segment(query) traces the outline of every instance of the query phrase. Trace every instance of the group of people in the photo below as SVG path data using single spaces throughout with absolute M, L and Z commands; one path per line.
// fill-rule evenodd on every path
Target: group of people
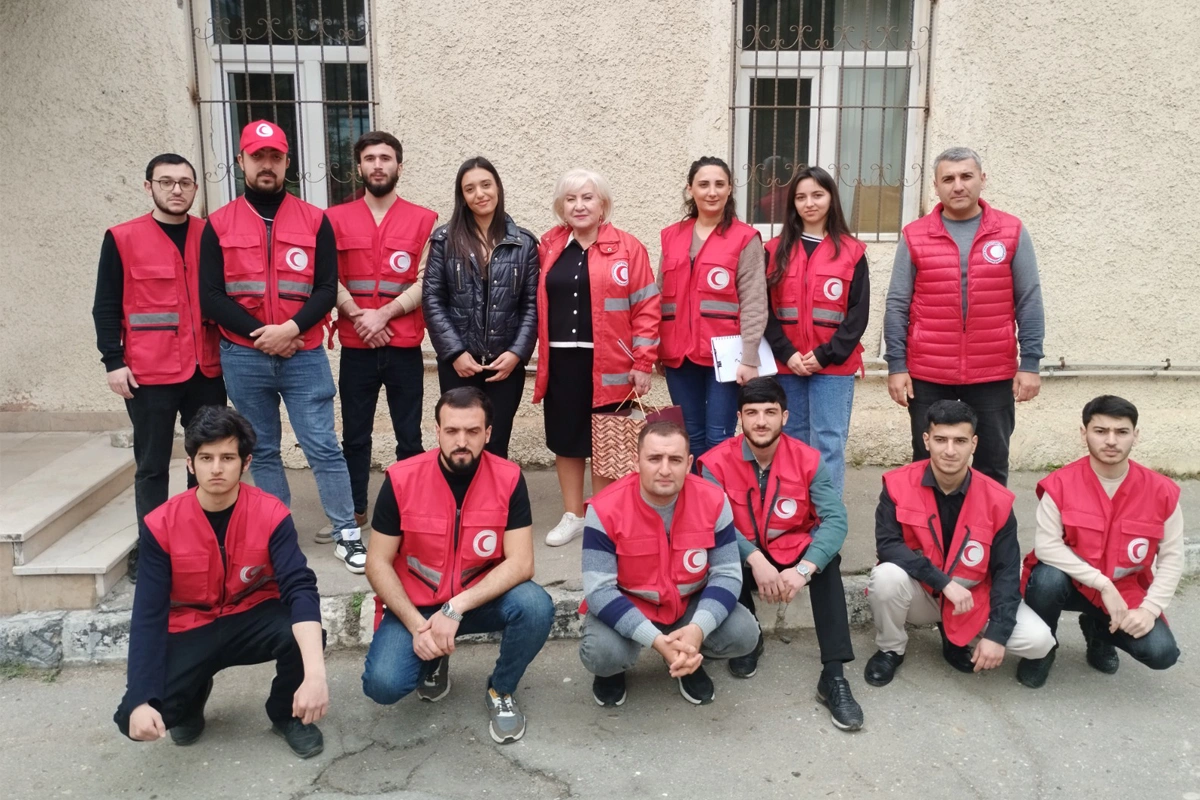
M 560 224 L 538 239 L 507 216 L 499 173 L 481 156 L 464 162 L 455 179 L 452 219 L 436 230 L 437 214 L 398 197 L 402 144 L 387 132 L 368 132 L 354 146 L 364 196 L 323 212 L 284 190 L 289 144 L 277 125 L 256 120 L 242 131 L 239 154 L 245 193 L 202 221 L 190 214 L 198 177 L 183 156 L 159 155 L 146 168 L 152 213 L 108 230 L 102 250 L 93 317 L 110 388 L 125 399 L 134 430 L 139 536 L 127 690 L 114 719 L 129 738 L 192 744 L 201 734 L 213 674 L 229 666 L 275 660 L 278 672 L 265 707 L 275 729 L 302 758 L 320 753 L 328 700 L 316 579 L 299 548 L 281 455 L 280 398 L 314 474 L 329 526 L 316 534 L 352 572 L 365 573 L 376 594 L 375 630 L 362 677 L 364 694 L 385 705 L 412 694 L 434 703 L 450 691 L 450 658 L 459 635 L 503 630 L 499 658 L 485 686 L 490 735 L 499 744 L 522 738 L 527 722 L 514 693 L 553 627 L 554 603 L 535 581 L 531 502 L 520 467 L 506 457 L 529 359 L 538 351 L 534 400 L 544 404 L 546 443 L 554 453 L 565 513 L 545 539 L 556 547 L 582 536 L 583 630 L 579 652 L 598 705 L 619 706 L 627 700 L 627 674 L 647 646 L 657 651 L 686 701 L 706 705 L 716 694 L 704 660 L 725 658 L 733 677 L 752 678 L 765 648 L 754 602 L 787 603 L 809 589 L 822 667 L 815 693 L 839 729 L 858 730 L 865 720 L 843 668 L 854 659 L 839 554 L 846 537 L 845 448 L 871 293 L 864 245 L 850 234 L 833 176 L 814 166 L 792 176 L 782 234 L 768 242 L 736 216 L 730 168 L 718 157 L 697 159 L 686 176 L 684 219 L 663 229 L 657 278 L 641 242 L 613 226 L 610 188 L 599 173 L 572 169 L 557 182 L 552 208 Z M 884 686 L 905 658 L 908 624 L 938 624 L 946 661 L 966 673 L 996 668 L 1011 650 L 1021 684 L 1040 688 L 1055 661 L 1059 614 L 1079 610 L 1089 665 L 1114 673 L 1120 648 L 1154 669 L 1173 665 L 1179 651 L 1163 616 L 1183 569 L 1182 521 L 1176 484 L 1128 459 L 1137 435 L 1137 409 L 1107 394 L 1084 407 L 1082 433 L 1089 455 L 1041 481 L 1035 547 L 1022 561 L 1007 471 L 1015 403 L 1038 395 L 1043 317 L 1034 248 L 1020 221 L 979 199 L 986 178 L 974 151 L 954 147 L 933 163 L 938 206 L 905 228 L 897 248 L 884 324 L 891 397 L 910 414 L 914 462 L 885 474 L 876 514 L 877 563 L 868 582 L 878 648 L 863 671 L 869 685 Z M 640 433 L 635 471 L 613 482 L 592 473 L 593 497 L 583 500 L 593 412 L 615 409 L 648 389 L 659 369 L 685 423 L 651 422 Z M 398 447 L 367 524 L 371 437 L 380 388 L 384 387 Z M 420 432 L 425 329 L 435 349 L 442 393 L 435 410 L 436 448 L 423 453 Z M 168 500 L 167 474 L 177 416 L 185 427 L 189 490 Z M 725 335 L 742 340 L 735 382 L 717 381 L 710 342 Z M 337 388 L 323 347 L 327 333 L 342 342 Z M 779 375 L 759 376 L 764 337 Z M 336 440 L 333 400 L 341 393 L 343 443 Z

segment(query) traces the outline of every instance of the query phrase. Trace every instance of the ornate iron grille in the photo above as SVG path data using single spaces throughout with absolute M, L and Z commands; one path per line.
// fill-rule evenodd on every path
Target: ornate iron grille
M 837 179 L 842 207 L 853 231 L 865 239 L 893 239 L 904 223 L 918 215 L 923 171 L 923 135 L 926 112 L 931 0 L 733 0 L 736 20 L 731 100 L 731 149 L 743 218 L 773 234 L 782 222 L 788 182 L 797 171 L 811 165 L 824 167 Z
M 289 190 L 324 208 L 359 196 L 362 189 L 351 149 L 357 137 L 371 129 L 375 103 L 368 0 L 187 0 L 194 25 L 193 66 L 202 142 L 200 167 L 204 176 L 205 208 L 214 208 L 244 192 L 243 175 L 236 162 L 240 130 L 252 119 L 267 119 L 276 123 L 288 136 L 291 161 L 286 177 Z

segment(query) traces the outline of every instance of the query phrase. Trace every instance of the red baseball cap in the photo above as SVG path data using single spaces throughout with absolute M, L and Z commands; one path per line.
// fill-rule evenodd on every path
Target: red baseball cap
M 265 147 L 272 147 L 285 154 L 289 152 L 286 135 L 282 129 L 274 123 L 266 120 L 257 120 L 249 123 L 242 130 L 239 149 L 250 155 Z

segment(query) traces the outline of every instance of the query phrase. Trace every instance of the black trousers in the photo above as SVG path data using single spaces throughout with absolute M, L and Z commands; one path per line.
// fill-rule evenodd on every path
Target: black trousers
M 168 635 L 165 686 L 159 709 L 166 728 L 170 729 L 189 716 L 203 699 L 208 681 L 217 673 L 227 668 L 276 661 L 276 672 L 265 707 L 270 721 L 283 723 L 292 718 L 293 696 L 303 681 L 304 669 L 300 651 L 293 634 L 290 611 L 278 598 L 263 602 L 244 612 L 219 618 L 207 625 L 188 631 Z M 114 720 L 122 733 L 128 737 L 130 716 L 135 707 L 127 693 L 114 715 Z
M 398 461 L 423 452 L 421 436 L 424 366 L 420 347 L 406 348 L 386 346 L 378 348 L 342 348 L 338 383 L 343 427 L 343 449 L 349 474 L 355 513 L 363 514 L 367 511 L 373 427 L 380 388 L 385 389 L 388 409 L 397 443 L 395 456 Z
M 971 406 L 978 416 L 977 434 L 978 442 L 972 466 L 1003 485 L 1007 483 L 1009 460 L 1009 441 L 1015 426 L 1015 401 L 1012 394 L 1012 380 L 1007 380 L 965 385 L 946 385 L 912 379 L 914 397 L 908 403 L 912 436 L 913 461 L 929 458 L 929 454 L 923 442 L 923 435 L 927 430 L 926 415 L 932 403 L 942 399 L 959 400 Z
M 514 416 L 522 400 L 526 375 L 524 363 L 519 363 L 505 380 L 491 383 L 485 381 L 496 373 L 486 370 L 469 378 L 461 378 L 450 363 L 439 361 L 437 365 L 441 392 L 463 386 L 473 386 L 482 390 L 490 399 L 493 405 L 492 436 L 485 449 L 494 455 L 507 458 Z
M 133 399 L 124 401 L 133 427 L 135 465 L 135 503 L 139 527 L 145 516 L 167 500 L 169 493 L 169 471 L 177 416 L 185 428 L 199 409 L 206 405 L 226 406 L 227 400 L 223 377 L 207 378 L 197 369 L 190 379 L 181 383 L 156 385 L 142 385 L 133 391 Z M 190 472 L 187 477 L 189 489 L 197 484 L 194 477 Z
M 814 622 L 822 663 L 840 662 L 847 663 L 854 660 L 844 589 L 840 568 L 840 554 L 833 558 L 823 570 L 815 574 L 803 590 L 809 592 Z M 753 593 L 757 586 L 750 568 L 743 565 L 743 585 L 739 602 L 752 612 L 756 611 Z M 782 570 L 795 567 L 782 567 L 775 565 Z

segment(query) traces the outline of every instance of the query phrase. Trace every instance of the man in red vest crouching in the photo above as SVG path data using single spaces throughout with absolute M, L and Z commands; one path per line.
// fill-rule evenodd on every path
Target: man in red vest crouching
M 127 690 L 114 718 L 121 732 L 136 741 L 157 741 L 169 732 L 176 745 L 191 745 L 205 728 L 204 708 L 213 686 L 213 674 L 229 667 L 276 661 L 276 674 L 265 707 L 274 729 L 302 759 L 321 753 L 324 739 L 315 723 L 325 715 L 329 699 L 323 655 L 323 636 L 316 579 L 298 546 L 296 530 L 287 508 L 276 497 L 239 481 L 250 462 L 256 435 L 240 414 L 221 405 L 201 408 L 184 433 L 189 468 L 199 485 L 174 497 L 147 516 L 141 528 L 141 578 L 136 587 L 130 631 Z
M 218 328 L 201 318 L 199 291 L 199 250 L 204 221 L 190 213 L 198 188 L 195 170 L 184 157 L 170 152 L 153 157 L 147 166 L 144 187 L 154 204 L 153 211 L 107 230 L 101 250 L 93 310 L 97 341 L 111 391 L 123 398 L 132 424 L 135 462 L 135 508 L 139 527 L 147 514 L 168 499 L 169 471 L 177 416 L 185 428 L 200 407 L 225 404 L 226 398 L 218 351 Z M 136 583 L 139 550 L 136 546 L 129 556 L 128 575 Z M 188 474 L 188 487 L 196 486 L 194 476 Z
M 1012 492 L 968 465 L 977 443 L 975 412 L 965 402 L 941 399 L 929 406 L 924 442 L 931 458 L 886 473 L 876 515 L 877 563 L 868 582 L 868 599 L 873 613 L 878 650 L 865 665 L 865 681 L 878 687 L 888 684 L 903 661 L 908 637 L 904 623 L 922 624 L 939 623 L 944 659 L 957 670 L 968 673 L 997 668 L 1008 651 L 1022 658 L 1040 658 L 1050 652 L 1056 642 L 1048 626 L 1020 600 L 1020 554 Z
M 738 417 L 743 433 L 716 446 L 699 458 L 703 477 L 719 485 L 728 496 L 738 534 L 739 555 L 743 565 L 743 583 L 739 602 L 754 614 L 753 591 L 756 587 L 763 601 L 790 603 L 805 587 L 810 589 L 812 610 L 823 668 L 817 687 L 816 698 L 829 708 L 833 724 L 843 730 L 860 730 L 864 716 L 843 673 L 843 664 L 854 659 L 840 565 L 840 550 L 847 532 L 847 511 L 818 450 L 782 433 L 788 417 L 786 392 L 773 376 L 749 380 L 739 388 Z M 730 659 L 729 668 L 735 677 L 752 678 L 764 646 L 761 632 L 755 650 L 747 656 Z
M 503 631 L 499 657 L 486 685 L 485 700 L 490 715 L 489 734 L 500 745 L 521 739 L 527 724 L 514 696 L 521 678 L 548 638 L 555 610 L 549 595 L 535 582 L 531 511 L 527 486 L 518 465 L 483 450 L 491 434 L 492 402 L 478 387 L 462 387 L 446 391 L 435 405 L 437 448 L 392 465 L 378 495 L 372 521 L 374 532 L 368 548 L 367 576 L 377 595 L 376 630 L 368 652 L 362 678 L 364 693 L 379 704 L 393 704 L 416 689 L 420 699 L 436 703 L 449 692 L 448 660 L 457 636 Z
M 733 513 L 722 489 L 691 473 L 688 433 L 677 423 L 662 421 L 646 425 L 638 438 L 638 470 L 617 481 L 591 499 L 585 518 L 582 565 L 585 600 L 580 612 L 586 614 L 580 648 L 580 660 L 594 676 L 593 697 L 600 706 L 621 706 L 626 700 L 626 671 L 632 668 L 647 646 L 660 653 L 685 700 L 697 705 L 713 702 L 714 684 L 701 665 L 704 658 L 735 658 L 754 651 L 760 634 L 756 618 L 736 600 L 741 592 L 742 576 Z
M 1105 394 L 1085 404 L 1081 434 L 1089 455 L 1050 474 L 1038 484 L 1037 528 L 1033 551 L 1025 558 L 1025 602 L 1056 632 L 1061 611 L 1080 611 L 1079 622 L 1087 646 L 1086 661 L 1096 670 L 1111 675 L 1119 669 L 1118 647 L 1152 669 L 1167 669 L 1176 663 L 1180 651 L 1163 615 L 1176 590 L 1184 568 L 1184 537 L 1179 485 L 1128 458 L 1138 436 L 1136 406 L 1121 398 Z M 1017 676 L 1024 685 L 1037 689 L 1045 684 L 1058 647 L 1043 658 L 1022 660 Z

